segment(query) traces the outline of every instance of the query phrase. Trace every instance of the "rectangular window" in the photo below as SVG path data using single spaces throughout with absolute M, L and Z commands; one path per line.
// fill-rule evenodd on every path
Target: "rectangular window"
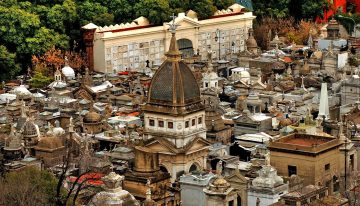
M 154 126 L 155 125 L 155 121 L 152 119 L 150 119 L 149 122 L 149 126 Z
M 157 122 L 159 123 L 159 127 L 164 127 L 164 121 L 159 120 L 161 121 Z
M 326 164 L 325 167 L 325 171 L 328 171 L 330 168 L 330 164 Z
M 173 129 L 173 122 L 168 122 L 168 128 Z
M 192 119 L 192 126 L 195 126 L 196 124 L 196 120 L 194 119 Z
M 189 126 L 189 121 L 186 121 L 185 124 L 185 128 L 188 128 Z
M 349 167 L 350 171 L 352 171 L 354 170 L 354 154 L 351 154 L 350 157 L 350 169 Z
M 294 174 L 295 175 L 297 175 L 297 167 L 296 166 L 288 165 L 288 175 L 289 177 Z
M 198 124 L 202 124 L 202 117 L 199 117 L 198 120 Z

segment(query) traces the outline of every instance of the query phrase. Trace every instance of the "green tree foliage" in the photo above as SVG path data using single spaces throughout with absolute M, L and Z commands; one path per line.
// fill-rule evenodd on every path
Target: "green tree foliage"
M 235 3 L 235 0 L 214 0 L 214 7 L 215 5 L 218 10 L 227 9 L 227 8 Z
M 38 72 L 30 79 L 30 83 L 31 87 L 36 88 L 43 88 L 50 84 L 51 83 L 53 79 L 47 76 L 44 76 L 42 73 Z
M 253 1 L 254 5 L 254 13 L 261 18 L 266 17 L 280 18 L 284 18 L 293 17 L 297 22 L 303 19 L 306 20 L 314 20 L 318 16 L 322 16 L 324 9 L 329 8 L 328 0 L 316 0 L 318 1 L 310 0 L 256 0 L 258 1 Z
M 289 4 L 290 0 L 259 0 L 257 1 L 253 1 L 254 5 L 253 4 L 255 16 L 256 15 L 260 17 L 260 18 L 268 16 L 275 18 L 283 18 L 289 15 Z
M 134 12 L 133 4 L 134 2 L 127 0 L 104 0 L 100 3 L 108 8 L 108 12 L 114 15 L 114 22 L 118 23 L 121 22 L 127 22 L 131 21 L 135 17 L 133 12 Z
M 169 1 L 169 5 L 171 9 L 171 12 L 175 14 L 182 13 L 180 12 L 185 12 L 190 8 L 189 5 L 189 0 L 181 0 L 183 1 L 177 0 L 167 0 Z
M 26 11 L 15 5 L 16 6 L 6 7 L 0 6 L 0 36 L 2 40 L 6 45 L 13 46 L 17 46 L 23 44 L 25 41 L 26 37 L 32 36 L 32 35 L 40 25 L 39 17 L 35 14 Z
M 100 15 L 102 15 L 108 13 L 108 11 L 107 7 L 101 5 L 100 3 L 88 1 L 86 1 L 84 2 L 79 4 L 78 7 L 78 13 L 79 17 L 81 17 L 80 21 L 80 25 L 85 25 L 89 23 L 94 21 L 94 17 L 95 18 Z M 101 26 L 106 26 L 104 25 L 98 25 Z
M 136 16 L 144 16 L 148 18 L 150 22 L 156 25 L 160 25 L 162 22 L 167 21 L 170 19 L 170 11 L 169 2 L 166 0 L 142 0 L 135 4 L 134 10 L 136 11 Z
M 355 26 L 358 24 L 360 23 L 360 15 L 359 13 L 351 14 L 341 14 L 342 17 L 339 16 L 339 13 L 335 15 L 335 19 L 341 24 L 342 24 L 347 31 L 348 33 L 352 34 L 354 31 L 354 27 Z M 355 22 L 356 25 L 353 24 Z M 357 26 L 357 30 L 359 29 Z
M 140 16 L 148 18 L 152 24 L 159 25 L 170 20 L 170 15 L 191 10 L 197 12 L 199 19 L 209 18 L 217 9 L 225 9 L 236 1 L 234 0 L 100 0 L 13 0 L 0 0 L 0 41 L 2 45 L 6 47 L 6 51 L 12 54 L 14 62 L 19 64 L 23 71 L 31 65 L 31 55 L 41 55 L 46 51 L 54 47 L 58 49 L 73 49 L 74 40 L 80 44 L 77 51 L 81 48 L 81 27 L 91 22 L 99 26 L 129 22 Z M 7 78 L 16 74 L 15 69 Z M 289 0 L 280 0 L 281 3 Z
M 212 0 L 199 0 L 195 1 L 190 1 L 189 8 L 193 8 L 191 9 L 197 12 L 198 18 L 203 19 L 208 17 L 212 15 L 213 15 L 216 10 L 216 6 L 215 8 L 214 3 Z
M 54 199 L 56 192 L 57 179 L 50 173 L 46 171 L 40 171 L 35 168 L 27 168 L 22 171 L 18 172 L 12 172 L 5 175 L 5 177 L 0 179 L 0 205 L 15 206 L 28 206 L 49 205 L 47 206 L 55 205 L 55 201 Z
M 0 46 L 0 69 L 1 73 L 0 78 L 1 81 L 10 79 L 14 77 L 19 71 L 20 70 L 19 63 L 18 65 L 15 61 L 16 59 L 16 55 L 13 53 L 8 52 L 8 51 L 5 46 L 1 45 Z

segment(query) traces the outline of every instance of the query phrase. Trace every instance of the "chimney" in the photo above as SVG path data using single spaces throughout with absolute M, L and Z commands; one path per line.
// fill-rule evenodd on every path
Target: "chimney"
M 90 23 L 82 27 L 83 35 L 83 39 L 85 44 L 87 59 L 88 66 L 90 70 L 90 71 L 94 71 L 94 53 L 93 55 L 94 38 L 95 32 L 98 27 L 94 24 Z

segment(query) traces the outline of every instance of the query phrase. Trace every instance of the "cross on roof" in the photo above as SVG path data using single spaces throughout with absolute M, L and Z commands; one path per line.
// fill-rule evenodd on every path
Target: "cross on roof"
M 169 25 L 169 31 L 174 34 L 175 33 L 178 26 L 181 26 L 179 24 L 175 24 L 175 20 L 176 16 L 175 17 L 174 12 L 172 16 L 170 16 L 172 19 L 172 23 L 168 23 L 167 25 Z

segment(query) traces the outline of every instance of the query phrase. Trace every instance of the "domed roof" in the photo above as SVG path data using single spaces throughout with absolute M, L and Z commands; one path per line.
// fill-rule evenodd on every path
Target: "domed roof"
M 16 87 L 12 90 L 13 95 L 14 94 L 19 95 L 21 96 L 22 95 L 32 95 L 32 93 L 24 86 L 26 85 L 20 85 Z
M 258 95 L 252 92 L 251 92 L 247 98 L 247 104 L 250 105 L 254 106 L 255 105 L 260 105 L 262 102 Z
M 60 136 L 64 134 L 65 134 L 65 130 L 61 127 L 59 122 L 57 119 L 55 122 L 56 127 L 54 128 L 53 128 L 52 132 L 54 136 Z
M 181 61 L 177 62 L 171 62 L 166 60 L 160 67 L 153 77 L 150 89 L 149 97 L 148 102 L 154 104 L 174 106 L 184 106 L 200 100 L 200 91 L 198 85 L 194 76 L 192 72 L 185 63 Z
M 102 179 L 106 186 L 105 191 L 102 191 L 98 193 L 93 197 L 88 205 L 91 206 L 138 206 L 140 205 L 133 195 L 132 195 L 127 191 L 122 189 L 121 186 L 124 177 L 117 174 L 113 172 L 106 176 L 102 178 Z
M 39 130 L 38 125 L 36 125 L 33 121 L 28 119 L 24 124 L 22 128 L 22 134 L 24 138 L 28 138 L 39 137 Z
M 97 123 L 101 121 L 101 117 L 100 114 L 99 114 L 96 112 L 92 110 L 90 110 L 84 117 L 84 123 Z
M 208 72 L 210 73 L 205 73 L 204 75 L 204 79 L 207 80 L 218 80 L 219 77 L 216 72 Z
M 258 48 L 257 42 L 256 41 L 253 35 L 253 30 L 251 27 L 248 32 L 249 32 L 249 36 L 247 40 L 246 39 L 246 44 L 247 48 Z
M 203 108 L 200 97 L 200 89 L 194 75 L 190 69 L 181 59 L 181 54 L 178 49 L 174 31 L 171 39 L 169 51 L 166 54 L 167 58 L 156 72 L 152 80 L 149 90 L 148 101 L 144 108 L 145 111 L 158 111 L 159 106 L 165 107 L 164 108 L 163 112 L 175 114 L 192 112 Z
M 48 149 L 57 149 L 63 147 L 64 147 L 64 145 L 61 139 L 57 137 L 52 136 L 49 136 L 41 138 L 35 148 Z
M 70 66 L 66 65 L 62 68 L 62 74 L 68 79 L 75 79 L 75 73 L 74 71 Z

